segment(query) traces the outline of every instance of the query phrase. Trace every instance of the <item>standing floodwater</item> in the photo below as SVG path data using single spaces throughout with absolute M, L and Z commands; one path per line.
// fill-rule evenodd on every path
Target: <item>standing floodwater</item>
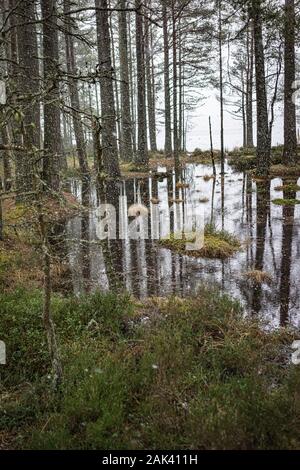
M 227 165 L 223 184 L 221 178 L 211 179 L 211 166 L 199 164 L 188 164 L 183 171 L 180 180 L 185 183 L 178 189 L 173 173 L 161 174 L 157 173 L 149 178 L 135 178 L 107 183 L 101 187 L 93 185 L 82 192 L 82 182 L 75 179 L 71 181 L 71 192 L 88 208 L 83 214 L 69 221 L 67 227 L 67 248 L 74 290 L 76 294 L 97 289 L 104 290 L 127 290 L 140 298 L 151 296 L 164 296 L 172 294 L 185 296 L 200 289 L 202 285 L 217 286 L 243 303 L 248 313 L 254 315 L 261 314 L 275 326 L 290 323 L 299 326 L 299 277 L 300 243 L 299 224 L 300 206 L 290 207 L 276 205 L 271 201 L 282 196 L 277 187 L 282 183 L 280 178 L 267 183 L 255 183 L 250 176 L 235 172 Z M 227 260 L 196 258 L 175 253 L 158 245 L 156 238 L 158 229 L 160 238 L 188 223 L 199 207 L 204 207 L 205 223 L 212 223 L 219 229 L 226 229 L 242 241 L 242 250 Z M 143 204 L 149 208 L 148 233 L 150 239 L 98 241 L 97 232 L 98 216 L 97 207 L 101 202 L 115 205 L 118 226 L 125 227 L 131 222 L 126 209 L 134 204 Z M 250 272 L 262 272 L 266 278 L 259 282 L 246 274 Z M 153 222 L 154 215 L 159 218 L 158 225 Z M 120 196 L 123 202 L 119 204 Z

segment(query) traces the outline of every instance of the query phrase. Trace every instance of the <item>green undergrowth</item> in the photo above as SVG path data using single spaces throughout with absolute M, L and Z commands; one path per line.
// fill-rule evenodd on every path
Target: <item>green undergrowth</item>
M 279 164 L 275 164 L 270 167 L 270 175 L 273 177 L 294 177 L 300 177 L 300 165 L 290 166 L 284 165 L 280 163 Z
M 172 233 L 168 238 L 160 239 L 159 244 L 164 247 L 170 249 L 179 253 L 194 257 L 212 258 L 225 259 L 233 255 L 241 249 L 240 241 L 234 236 L 226 231 L 218 230 L 212 225 L 206 225 L 204 233 L 204 246 L 200 249 L 196 250 L 190 249 L 192 248 L 187 249 L 187 243 L 194 243 L 196 240 L 196 236 L 194 232 L 187 234 L 180 234 Z
M 141 304 L 134 303 L 127 295 L 96 294 L 81 298 L 53 297 L 52 306 L 64 369 L 64 381 L 58 394 L 52 391 L 46 342 L 41 320 L 42 296 L 39 291 L 18 290 L 0 296 L 0 324 L 1 338 L 7 343 L 8 365 L 1 367 L 0 436 L 9 448 L 52 449 L 239 449 L 299 448 L 300 440 L 300 381 L 299 366 L 292 366 L 289 361 L 290 347 L 294 337 L 285 330 L 266 334 L 258 322 L 245 319 L 238 304 L 214 291 L 203 289 L 198 295 L 185 300 L 177 298 L 150 300 Z M 140 321 L 142 316 L 150 317 L 147 323 Z
M 297 192 L 300 191 L 300 186 L 294 183 L 289 183 L 281 185 L 275 187 L 274 190 L 277 191 Z
M 281 199 L 280 198 L 272 200 L 273 204 L 277 205 L 286 206 L 293 206 L 299 204 L 300 204 L 300 200 L 294 199 Z

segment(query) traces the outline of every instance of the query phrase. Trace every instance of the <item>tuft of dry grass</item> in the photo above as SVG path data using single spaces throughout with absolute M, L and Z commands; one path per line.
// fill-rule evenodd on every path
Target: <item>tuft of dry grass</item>
M 246 272 L 244 275 L 245 278 L 250 281 L 260 285 L 262 284 L 266 284 L 270 285 L 273 281 L 273 279 L 270 273 L 264 271 L 258 270 L 253 270 Z
M 287 166 L 282 164 L 278 164 L 276 165 L 272 165 L 270 169 L 270 174 L 272 177 L 279 176 L 300 176 L 300 165 L 291 166 Z
M 215 179 L 215 176 L 213 175 L 204 175 L 203 178 L 204 181 L 207 182 L 211 180 L 211 179 Z
M 187 189 L 191 186 L 189 184 L 181 182 L 179 182 L 176 184 L 176 188 L 179 189 Z
M 171 203 L 179 204 L 184 202 L 183 199 L 179 198 L 173 199 L 175 198 L 170 198 L 169 201 Z
M 300 191 L 300 186 L 296 184 L 292 184 L 292 183 L 290 184 L 286 184 L 277 186 L 273 189 L 276 191 L 287 191 L 296 192 Z

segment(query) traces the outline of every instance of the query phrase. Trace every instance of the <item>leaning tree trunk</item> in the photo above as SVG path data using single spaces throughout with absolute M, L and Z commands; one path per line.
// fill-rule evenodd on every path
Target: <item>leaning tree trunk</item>
M 37 40 L 37 33 L 35 23 L 35 10 L 33 0 L 25 0 L 21 2 L 15 2 L 14 5 L 16 15 L 17 31 L 18 63 L 18 76 L 14 77 L 17 83 L 17 88 L 18 94 L 17 98 L 18 112 L 20 111 L 22 118 L 22 125 L 23 145 L 26 149 L 26 156 L 22 155 L 18 159 L 16 169 L 17 176 L 16 180 L 18 193 L 27 193 L 35 189 L 35 176 L 40 146 L 40 121 L 39 70 Z
M 128 46 L 127 21 L 126 6 L 126 0 L 120 0 L 119 25 L 119 44 L 120 66 L 120 73 L 121 83 L 120 87 L 121 95 L 121 141 L 123 152 L 123 158 L 127 161 L 132 161 L 133 157 L 132 136 L 131 107 L 130 101 L 129 76 L 129 70 L 128 59 L 129 61 Z
M 285 66 L 284 79 L 284 145 L 283 160 L 289 165 L 295 164 L 297 160 L 297 145 L 296 122 L 296 110 L 295 103 L 293 99 L 295 76 L 295 4 L 294 0 L 285 0 L 285 43 L 284 62 Z
M 65 40 L 67 71 L 69 76 L 68 81 L 69 92 L 72 111 L 72 117 L 79 164 L 81 172 L 85 176 L 88 172 L 88 167 L 86 145 L 80 111 L 80 103 L 77 83 L 73 77 L 76 75 L 76 60 L 74 47 L 74 43 L 72 19 L 69 14 L 70 10 L 70 0 L 64 0 L 64 10 L 66 26 Z
M 140 0 L 136 0 L 135 4 L 136 6 L 136 50 L 137 72 L 138 112 L 138 146 L 136 158 L 136 163 L 139 165 L 148 165 L 147 144 L 146 119 L 145 87 L 145 74 L 144 51 L 143 23 L 142 10 L 142 4 Z
M 167 157 L 170 157 L 172 153 L 172 147 L 171 124 L 171 109 L 170 86 L 170 74 L 169 67 L 170 69 L 169 58 L 169 47 L 168 24 L 167 8 L 164 0 L 162 3 L 163 31 L 164 51 L 164 89 L 165 111 L 165 152 Z
M 59 86 L 58 43 L 57 15 L 56 4 L 56 0 L 41 0 L 43 35 L 43 56 L 44 100 L 44 147 L 43 170 L 43 176 L 47 189 L 57 191 L 59 188 L 59 172 L 62 148 L 61 141 L 60 116 L 60 101 Z
M 115 177 L 120 175 L 117 144 L 116 129 L 116 121 L 113 84 L 114 76 L 114 71 L 112 70 L 111 49 L 111 43 L 109 30 L 108 9 L 108 5 L 107 0 L 95 0 L 96 14 L 97 37 L 100 81 L 101 108 L 102 130 L 103 165 L 106 173 L 111 177 Z
M 271 143 L 269 137 L 268 113 L 267 104 L 266 84 L 265 73 L 265 63 L 262 28 L 261 7 L 261 0 L 252 0 L 252 7 L 251 15 L 253 20 L 254 36 L 255 67 L 256 73 L 256 79 L 257 123 L 257 173 L 262 176 L 266 176 L 269 174 L 270 160 L 270 147 Z

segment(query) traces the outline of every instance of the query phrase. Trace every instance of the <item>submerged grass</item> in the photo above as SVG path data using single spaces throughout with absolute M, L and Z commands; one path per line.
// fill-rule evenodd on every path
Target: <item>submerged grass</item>
M 167 238 L 159 240 L 159 244 L 164 247 L 189 256 L 196 257 L 212 258 L 225 259 L 233 255 L 241 249 L 240 241 L 234 236 L 226 231 L 218 230 L 212 225 L 206 225 L 204 233 L 204 246 L 199 250 L 187 250 L 186 247 L 187 243 L 194 243 L 196 240 L 196 236 L 194 232 L 187 234 L 179 234 L 173 233 Z
M 0 330 L 8 350 L 8 365 L 1 369 L 0 424 L 3 448 L 60 449 L 250 449 L 297 449 L 300 444 L 300 379 L 299 368 L 289 363 L 289 349 L 294 337 L 285 330 L 271 333 L 264 332 L 259 323 L 245 319 L 238 304 L 217 292 L 203 289 L 198 296 L 183 300 L 178 298 L 149 300 L 142 310 L 126 296 L 95 294 L 81 299 L 54 297 L 52 304 L 64 366 L 64 382 L 59 394 L 51 392 L 49 376 L 49 360 L 41 321 L 42 297 L 39 291 L 18 290 L 0 296 Z M 145 313 L 152 318 L 146 325 L 140 319 Z

